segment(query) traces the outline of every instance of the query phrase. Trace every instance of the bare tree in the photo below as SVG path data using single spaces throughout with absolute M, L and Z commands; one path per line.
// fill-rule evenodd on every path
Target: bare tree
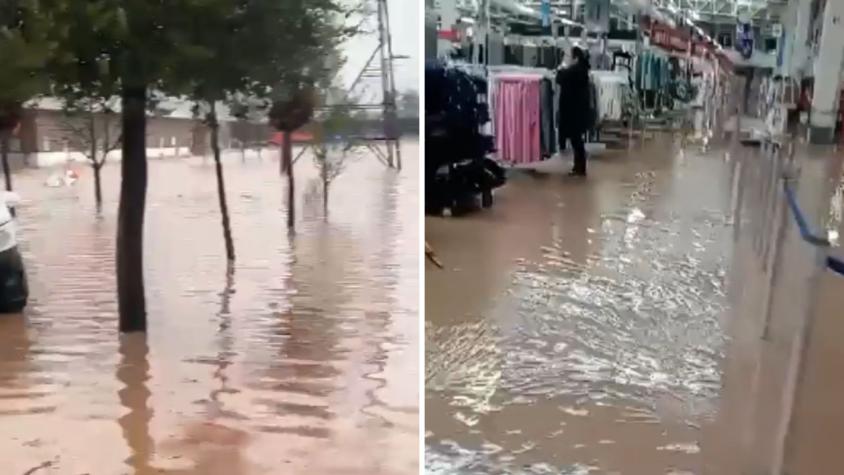
M 106 163 L 109 154 L 120 147 L 122 139 L 120 118 L 114 111 L 119 98 L 107 99 L 99 98 L 95 99 L 83 99 L 65 107 L 63 125 L 65 136 L 72 148 L 84 154 L 92 168 L 94 175 L 96 204 L 99 211 L 102 207 L 101 169 Z
M 357 123 L 351 115 L 349 107 L 344 105 L 328 106 L 328 110 L 323 117 L 317 118 L 313 128 L 313 140 L 311 146 L 313 154 L 313 160 L 318 172 L 322 185 L 324 215 L 328 215 L 328 203 L 330 186 L 333 182 L 345 169 L 347 161 L 357 156 L 356 150 L 359 144 Z
M 269 128 L 260 123 L 260 111 L 249 109 L 246 105 L 239 104 L 232 112 L 238 120 L 230 123 L 230 127 L 231 135 L 241 152 L 242 161 L 245 161 L 247 150 L 254 150 L 260 159 L 261 151 L 267 140 L 270 132 Z

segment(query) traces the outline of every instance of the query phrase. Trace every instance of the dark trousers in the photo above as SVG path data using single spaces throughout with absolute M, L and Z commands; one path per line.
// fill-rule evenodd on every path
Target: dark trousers
M 586 153 L 582 134 L 577 132 L 567 133 L 561 131 L 560 136 L 560 149 L 564 150 L 566 139 L 571 143 L 574 155 L 574 162 L 573 171 L 577 173 L 586 173 Z

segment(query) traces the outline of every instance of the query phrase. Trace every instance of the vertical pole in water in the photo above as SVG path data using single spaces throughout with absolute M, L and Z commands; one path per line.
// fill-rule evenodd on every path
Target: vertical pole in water
M 769 270 L 768 259 L 772 243 L 774 222 L 775 218 L 777 198 L 779 195 L 779 182 L 778 167 L 777 163 L 781 152 L 781 148 L 779 144 L 771 142 L 767 163 L 768 169 L 765 177 L 766 189 L 763 213 L 764 219 L 764 238 L 762 251 L 764 267 L 765 271 Z
M 734 241 L 738 241 L 740 235 L 741 221 L 744 193 L 743 194 L 744 184 L 744 170 L 743 161 L 741 156 L 733 155 L 731 158 L 734 163 L 733 170 L 734 171 L 732 192 L 733 202 L 732 209 L 733 215 L 732 219 L 734 228 Z
M 388 57 L 389 61 L 387 65 L 389 76 L 390 102 L 392 126 L 393 130 L 393 139 L 395 148 L 396 160 L 396 166 L 400 171 L 402 167 L 402 162 L 400 136 L 400 128 L 398 125 L 397 113 L 395 77 L 393 63 L 394 56 L 393 55 L 391 30 L 389 22 L 389 12 L 387 0 L 384 0 L 384 20 L 386 35 L 386 41 Z
M 398 140 L 396 101 L 396 95 L 393 66 L 393 57 L 387 0 L 378 0 L 378 17 L 380 52 L 383 105 L 382 115 L 384 136 L 387 150 L 387 160 L 390 167 L 401 168 L 401 155 Z
M 782 262 L 781 255 L 788 227 L 788 204 L 785 195 L 785 187 L 789 178 L 784 176 L 783 171 L 782 159 L 777 155 L 776 171 L 777 175 L 776 186 L 779 192 L 775 193 L 775 201 L 779 204 L 777 213 L 775 219 L 775 225 L 777 230 L 774 236 L 773 249 L 773 254 L 765 259 L 766 269 L 770 274 L 767 290 L 767 295 L 763 312 L 765 317 L 763 327 L 761 334 L 761 339 L 768 341 L 770 332 L 770 325 L 772 317 L 772 307 L 774 295 L 774 288 L 781 272 Z

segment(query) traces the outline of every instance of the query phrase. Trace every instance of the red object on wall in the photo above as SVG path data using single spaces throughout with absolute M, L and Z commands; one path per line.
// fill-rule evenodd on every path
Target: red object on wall
M 291 138 L 292 142 L 297 143 L 301 143 L 313 141 L 313 137 L 311 133 L 304 131 L 298 130 L 291 133 Z M 283 133 L 281 132 L 275 132 L 270 139 L 270 143 L 277 146 L 281 146 L 284 142 Z
M 674 28 L 657 22 L 651 21 L 650 27 L 650 40 L 652 44 L 666 49 L 684 52 L 689 50 L 690 37 L 688 33 L 680 29 Z
M 691 48 L 691 54 L 700 57 L 705 57 L 709 54 L 716 54 L 723 67 L 728 69 L 732 69 L 732 63 L 721 52 L 717 52 L 715 48 L 715 44 L 698 35 L 694 34 L 687 28 L 682 28 L 672 27 L 654 20 L 648 17 L 643 17 L 641 24 L 642 30 L 649 33 L 651 44 L 671 51 L 686 52 Z
M 438 38 L 444 40 L 453 41 L 451 42 L 456 42 L 460 41 L 460 31 L 456 29 L 451 29 L 447 30 L 438 30 Z

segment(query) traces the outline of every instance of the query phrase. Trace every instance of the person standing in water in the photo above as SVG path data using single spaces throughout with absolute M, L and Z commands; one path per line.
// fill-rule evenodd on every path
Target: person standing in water
M 558 69 L 556 82 L 560 86 L 558 128 L 560 149 L 564 150 L 567 139 L 571 143 L 574 154 L 574 165 L 570 175 L 575 176 L 586 176 L 586 154 L 583 136 L 590 127 L 592 115 L 590 97 L 589 63 L 583 50 L 577 46 L 571 49 L 572 63 L 567 67 Z

